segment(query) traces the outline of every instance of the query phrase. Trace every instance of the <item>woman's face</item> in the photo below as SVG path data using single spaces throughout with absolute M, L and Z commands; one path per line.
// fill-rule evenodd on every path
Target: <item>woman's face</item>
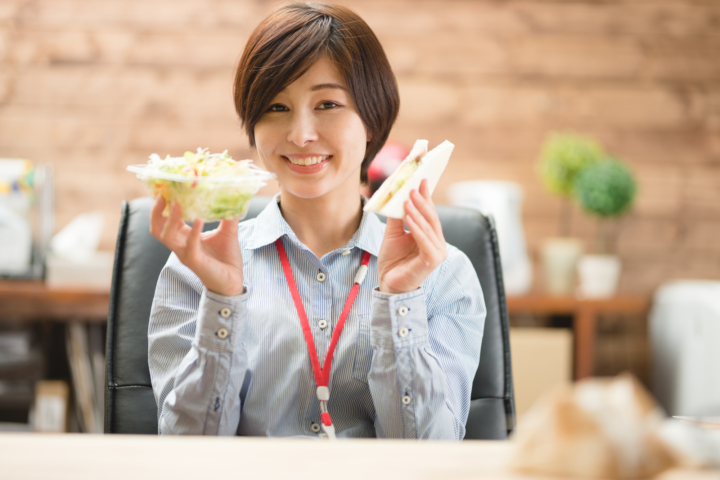
M 354 104 L 345 81 L 329 59 L 321 57 L 308 71 L 288 86 L 276 96 L 255 126 L 256 148 L 265 167 L 276 174 L 283 189 L 296 196 L 304 198 L 318 198 L 339 188 L 353 195 L 357 195 L 360 181 L 359 169 L 365 154 L 368 135 Z

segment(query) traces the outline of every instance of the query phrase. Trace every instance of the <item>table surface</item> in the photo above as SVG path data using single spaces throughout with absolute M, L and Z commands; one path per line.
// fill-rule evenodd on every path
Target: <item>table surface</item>
M 530 312 L 540 314 L 571 314 L 583 310 L 592 310 L 598 313 L 625 313 L 629 314 L 644 313 L 650 308 L 651 300 L 650 295 L 634 294 L 625 294 L 603 299 L 586 298 L 586 299 L 573 296 L 555 296 L 547 294 L 532 293 L 524 296 L 507 296 L 508 309 L 510 313 Z
M 105 290 L 77 289 L 51 289 L 42 281 L 32 280 L 0 280 L 0 319 L 7 319 L 15 321 L 67 321 L 74 320 L 103 322 L 107 320 L 110 292 Z
M 327 478 L 374 480 L 392 479 L 455 480 L 484 479 L 511 480 L 548 478 L 524 475 L 512 472 L 507 465 L 512 454 L 512 443 L 499 441 L 425 442 L 382 440 L 343 440 L 332 443 L 320 440 L 198 437 L 160 437 L 156 436 L 0 433 L 0 476 L 5 480 L 37 478 L 51 478 L 56 480 L 111 479 L 133 480 L 167 478 L 175 480 L 208 478 L 225 479 L 244 477 L 254 479 L 277 478 L 297 480 L 315 480 Z M 719 471 L 677 470 L 666 471 L 656 479 L 665 480 L 695 480 L 718 479 Z
M 50 320 L 57 321 L 77 320 L 90 321 L 105 321 L 107 316 L 110 292 L 101 290 L 79 289 L 50 289 L 43 281 L 13 280 L 0 280 L 0 318 L 11 318 L 26 321 Z M 571 313 L 587 309 L 599 312 L 636 313 L 645 311 L 649 308 L 650 300 L 646 295 L 623 295 L 605 299 L 581 299 L 571 296 L 554 296 L 543 294 L 532 294 L 525 296 L 507 297 L 509 313 L 528 312 L 549 314 L 558 313 Z

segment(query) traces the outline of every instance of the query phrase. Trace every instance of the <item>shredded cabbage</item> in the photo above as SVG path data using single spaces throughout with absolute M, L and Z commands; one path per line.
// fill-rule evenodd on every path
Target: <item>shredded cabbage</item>
M 254 166 L 251 160 L 234 161 L 226 151 L 218 154 L 210 154 L 207 149 L 198 149 L 197 153 L 187 152 L 181 157 L 167 157 L 163 160 L 158 154 L 152 154 L 147 165 L 136 169 L 129 167 L 145 184 L 154 197 L 162 195 L 167 203 L 163 215 L 168 216 L 172 202 L 180 204 L 184 220 L 190 221 L 199 218 L 209 221 L 244 217 L 247 211 L 249 200 L 273 175 Z
M 407 180 L 410 179 L 415 172 L 419 167 L 422 161 L 422 157 L 418 157 L 401 167 L 396 176 L 390 189 L 384 199 L 379 203 L 378 209 L 382 208 L 392 197 L 396 192 L 400 190 Z

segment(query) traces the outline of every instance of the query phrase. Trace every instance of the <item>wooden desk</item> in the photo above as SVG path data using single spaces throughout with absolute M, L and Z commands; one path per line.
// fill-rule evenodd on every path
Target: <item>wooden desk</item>
M 333 479 L 354 480 L 401 480 L 405 479 L 444 480 L 494 479 L 499 480 L 528 480 L 536 478 L 511 472 L 506 465 L 512 453 L 512 443 L 499 441 L 427 442 L 376 440 L 343 440 L 333 443 L 316 440 L 247 438 L 130 436 L 124 435 L 79 435 L 0 434 L 0 476 L 5 480 L 44 478 L 76 480 L 91 479 L 113 480 L 170 479 L 229 479 L 233 478 L 311 480 Z M 718 471 L 672 470 L 656 478 L 662 480 L 703 480 L 717 477 Z
M 619 296 L 606 299 L 580 299 L 569 296 L 535 295 L 507 298 L 509 314 L 525 313 L 553 315 L 569 315 L 573 317 L 575 363 L 575 379 L 581 379 L 591 376 L 594 371 L 594 364 L 597 318 L 599 314 L 634 314 L 646 315 L 650 307 L 650 298 L 645 296 Z
M 78 320 L 88 322 L 105 322 L 107 318 L 110 292 L 74 289 L 60 290 L 50 289 L 41 281 L 28 281 L 0 280 L 0 319 L 10 319 L 24 321 L 63 321 Z M 537 294 L 521 297 L 507 297 L 509 314 L 521 313 L 542 314 L 559 314 L 572 316 L 575 339 L 575 379 L 585 378 L 592 375 L 594 368 L 594 359 L 597 315 L 606 313 L 646 314 L 650 305 L 649 297 L 642 296 L 622 296 L 599 300 L 584 300 L 571 297 L 558 297 Z
M 72 289 L 64 290 L 50 289 L 41 281 L 7 280 L 0 280 L 0 322 L 4 319 L 18 320 L 22 322 L 39 321 L 62 321 L 79 320 L 87 322 L 106 322 L 107 318 L 110 295 L 108 291 L 99 291 Z
M 77 290 L 61 290 L 49 289 L 42 281 L 28 281 L 0 280 L 0 319 L 11 319 L 23 321 L 63 321 L 78 320 L 88 322 L 105 322 L 107 318 L 109 299 L 109 291 Z M 605 313 L 646 314 L 650 306 L 650 298 L 643 296 L 622 296 L 599 300 L 584 300 L 571 297 L 557 297 L 539 294 L 521 297 L 507 297 L 509 314 L 523 313 L 540 314 L 559 314 L 572 316 L 575 341 L 575 379 L 581 379 L 592 375 L 594 368 L 595 342 L 597 315 Z

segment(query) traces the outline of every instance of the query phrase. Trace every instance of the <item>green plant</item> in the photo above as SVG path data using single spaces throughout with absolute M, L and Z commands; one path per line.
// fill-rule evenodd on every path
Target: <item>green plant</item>
M 578 202 L 586 211 L 599 217 L 597 244 L 596 248 L 600 254 L 611 250 L 610 240 L 611 234 L 609 230 L 611 226 L 606 219 L 620 217 L 630 208 L 637 192 L 637 185 L 632 173 L 619 159 L 607 157 L 582 168 L 576 176 L 573 188 L 574 195 Z
M 606 155 L 601 145 L 589 138 L 572 132 L 553 132 L 547 138 L 542 146 L 539 161 L 539 172 L 544 185 L 551 193 L 561 196 L 563 200 L 559 228 L 559 234 L 567 237 L 570 233 L 570 217 L 571 211 L 569 199 L 573 197 L 575 177 L 582 169 L 598 161 Z
M 568 132 L 553 132 L 546 140 L 543 145 L 540 156 L 540 171 L 542 179 L 547 189 L 552 193 L 568 198 L 572 197 L 575 178 L 579 171 L 588 165 L 597 161 L 606 155 L 603 148 L 595 141 L 587 137 Z
M 622 215 L 631 205 L 636 193 L 636 182 L 630 170 L 621 162 L 616 159 L 609 157 L 584 168 L 577 174 L 574 184 L 574 193 L 581 206 L 587 211 L 601 217 L 616 217 Z

